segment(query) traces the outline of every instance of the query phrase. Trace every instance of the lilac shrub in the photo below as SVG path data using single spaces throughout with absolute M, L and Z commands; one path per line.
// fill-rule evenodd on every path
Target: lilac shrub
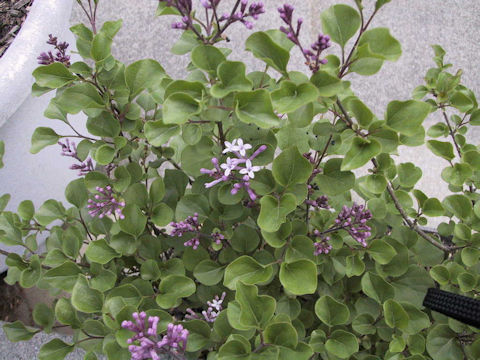
M 451 73 L 441 46 L 434 46 L 434 66 L 426 72 L 425 84 L 416 88 L 411 99 L 390 102 L 383 114 L 374 114 L 356 94 L 352 82 L 380 71 L 384 62 L 398 60 L 402 47 L 386 27 L 375 27 L 375 19 L 389 0 L 355 1 L 326 8 L 318 1 L 321 24 L 315 39 L 307 39 L 306 24 L 289 4 L 266 4 L 243 0 L 159 0 L 157 15 L 167 17 L 179 39 L 171 52 L 191 59 L 181 80 L 170 77 L 156 60 L 146 59 L 124 65 L 110 53 L 122 21 L 97 22 L 98 0 L 76 0 L 88 21 L 71 27 L 82 61 L 72 62 L 67 53 L 68 45 L 51 36 L 48 42 L 56 49 L 39 57 L 40 65 L 34 72 L 33 94 L 53 93 L 45 115 L 66 125 L 62 131 L 40 126 L 32 136 L 32 153 L 59 143 L 62 155 L 71 158 L 79 176 L 65 187 L 66 205 L 52 198 L 39 205 L 24 200 L 16 211 L 5 211 L 9 195 L 0 197 L 0 243 L 25 249 L 23 253 L 0 250 L 9 268 L 5 281 L 25 288 L 40 287 L 58 296 L 53 302 L 38 304 L 32 312 L 35 328 L 18 321 L 2 326 L 10 342 L 28 340 L 40 332 L 68 326 L 73 334 L 72 340 L 54 339 L 40 347 L 39 360 L 61 360 L 76 348 L 85 350 L 85 360 L 106 359 L 309 360 L 423 360 L 480 359 L 480 338 L 477 329 L 433 312 L 422 305 L 427 290 L 434 287 L 479 298 L 480 216 L 477 189 L 480 184 L 480 150 L 465 135 L 470 127 L 480 125 L 480 110 L 474 93 L 461 83 L 462 71 Z M 442 199 L 432 198 L 417 187 L 423 171 L 413 163 L 401 161 L 399 147 L 424 145 L 446 163 L 441 175 L 451 192 Z M 230 45 L 247 51 L 235 58 L 224 45 L 233 31 L 248 31 L 247 43 Z M 255 32 L 253 25 L 269 15 L 278 19 L 276 29 Z M 261 71 L 250 70 L 241 60 L 249 55 L 262 62 Z M 289 59 L 297 54 L 305 59 L 306 66 L 292 70 Z M 86 135 L 77 130 L 79 111 L 86 117 Z M 425 132 L 423 121 L 429 116 L 439 121 Z M 425 227 L 433 216 L 441 220 L 435 228 Z M 45 239 L 45 250 L 37 245 L 37 238 Z M 0 141 L 0 157 L 5 149 Z

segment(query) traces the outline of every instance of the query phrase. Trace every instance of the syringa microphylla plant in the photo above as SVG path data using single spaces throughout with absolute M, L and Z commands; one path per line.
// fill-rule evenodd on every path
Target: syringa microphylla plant
M 77 0 L 88 18 L 89 26 L 75 24 L 76 48 L 85 61 L 69 62 L 66 43 L 48 40 L 61 54 L 41 54 L 35 74 L 34 96 L 55 91 L 44 116 L 67 124 L 63 133 L 42 126 L 33 133 L 31 151 L 35 154 L 47 146 L 58 146 L 59 154 L 71 157 L 80 176 L 65 187 L 68 206 L 52 199 L 36 208 L 30 200 L 23 201 L 16 212 L 0 212 L 0 242 L 24 247 L 24 255 L 1 251 L 9 268 L 6 282 L 50 290 L 57 297 L 53 303 L 37 305 L 33 311 L 34 329 L 18 321 L 3 327 L 10 341 L 28 340 L 40 332 L 66 326 L 74 330 L 71 342 L 55 339 L 41 346 L 39 360 L 61 360 L 77 346 L 86 351 L 85 359 L 93 360 L 102 354 L 111 359 L 306 360 L 310 359 L 401 360 L 480 359 L 480 338 L 476 329 L 429 310 L 421 304 L 428 288 L 435 287 L 477 298 L 480 291 L 480 203 L 477 191 L 480 181 L 480 151 L 465 137 L 470 126 L 480 125 L 480 110 L 474 93 L 461 83 L 462 71 L 451 72 L 442 47 L 434 45 L 434 66 L 426 72 L 425 83 L 413 90 L 412 99 L 390 101 L 384 114 L 375 114 L 351 91 L 349 74 L 367 75 L 377 74 L 385 61 L 395 61 L 401 56 L 401 45 L 386 28 L 375 27 L 374 20 L 388 0 L 356 1 L 323 9 L 318 1 L 322 30 L 311 40 L 302 31 L 302 21 L 291 4 L 278 4 L 278 29 L 251 33 L 246 42 L 246 55 L 264 61 L 265 71 L 250 71 L 223 46 L 233 25 L 250 32 L 266 10 L 261 2 L 206 0 L 160 0 L 157 15 L 172 17 L 180 38 L 171 52 L 191 58 L 184 80 L 172 79 L 156 60 L 144 59 L 125 66 L 109 52 L 122 21 L 96 23 L 98 1 Z M 442 199 L 433 198 L 416 188 L 423 170 L 396 157 L 399 146 L 424 146 L 446 162 L 441 176 L 451 191 Z M 88 134 L 79 132 L 70 116 L 81 112 L 85 115 Z M 294 71 L 287 67 L 292 53 L 305 58 L 306 67 Z M 426 131 L 422 124 L 428 115 L 439 121 Z M 425 227 L 430 217 L 443 217 L 436 228 Z M 39 252 L 36 237 L 46 236 L 46 249 Z M 10 196 L 0 198 L 0 210 L 4 210 Z M 362 167 L 365 175 L 353 174 Z

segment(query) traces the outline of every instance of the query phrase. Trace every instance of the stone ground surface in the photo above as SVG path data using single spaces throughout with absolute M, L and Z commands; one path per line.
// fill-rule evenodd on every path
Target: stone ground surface
M 380 72 L 373 77 L 363 78 L 359 76 L 351 76 L 352 87 L 363 101 L 381 118 L 389 101 L 407 99 L 415 87 L 422 84 L 424 75 L 428 68 L 433 65 L 430 44 L 441 44 L 447 52 L 447 61 L 454 63 L 454 69 L 461 68 L 464 72 L 464 83 L 475 92 L 480 93 L 480 78 L 476 71 L 479 67 L 480 34 L 477 30 L 480 26 L 480 2 L 476 0 L 392 0 L 378 15 L 372 25 L 389 27 L 393 35 L 403 44 L 403 56 L 395 63 L 386 63 Z M 171 18 L 154 18 L 157 0 L 102 0 L 99 12 L 99 22 L 124 18 L 124 26 L 117 36 L 113 50 L 115 56 L 128 63 L 141 58 L 153 58 L 159 60 L 172 77 L 183 77 L 188 59 L 170 55 L 169 50 L 181 33 L 170 29 Z M 402 162 L 413 161 L 422 168 L 424 176 L 420 182 L 420 188 L 430 196 L 443 197 L 448 188 L 439 179 L 441 170 L 446 164 L 429 154 L 423 147 L 409 148 L 403 147 L 400 151 Z M 290 0 L 297 9 L 297 14 L 305 19 L 305 28 L 304 39 L 308 44 L 314 39 L 319 27 L 319 13 L 339 0 Z M 34 359 L 41 344 L 45 342 L 48 336 L 38 335 L 31 341 L 16 346 L 7 342 L 0 331 L 0 359 L 17 359 L 21 360 Z M 261 64 L 248 53 L 243 53 L 243 42 L 251 32 L 239 26 L 230 31 L 228 35 L 232 40 L 229 46 L 234 50 L 232 58 L 248 62 L 249 69 L 262 69 Z M 262 16 L 254 29 L 278 28 L 280 21 L 274 9 L 284 2 L 265 0 L 270 15 Z M 298 53 L 291 61 L 290 68 L 306 70 Z M 72 24 L 85 20 L 77 6 L 72 15 Z M 470 132 L 470 139 L 476 145 L 480 130 Z M 75 352 L 67 359 L 82 359 L 81 355 Z M 440 119 L 429 118 L 426 127 Z M 372 4 L 374 0 L 365 0 L 364 4 Z

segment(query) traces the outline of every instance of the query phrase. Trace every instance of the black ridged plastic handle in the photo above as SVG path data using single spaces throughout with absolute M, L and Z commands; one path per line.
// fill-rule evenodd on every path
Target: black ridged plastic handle
M 480 328 L 480 301 L 472 298 L 452 293 L 434 288 L 429 288 L 423 303 L 424 306 L 464 323 L 475 327 Z

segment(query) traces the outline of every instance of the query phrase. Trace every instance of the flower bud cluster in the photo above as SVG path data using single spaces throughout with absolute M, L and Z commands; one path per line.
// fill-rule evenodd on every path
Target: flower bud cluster
M 354 202 L 352 207 L 343 206 L 342 211 L 338 215 L 335 221 L 336 224 L 345 230 L 358 242 L 364 247 L 368 246 L 367 245 L 366 240 L 371 234 L 371 228 L 365 223 L 372 218 L 371 212 L 362 205 L 359 205 Z
M 306 60 L 306 63 L 313 72 L 317 72 L 321 66 L 328 62 L 326 58 L 321 59 L 320 56 L 322 52 L 331 46 L 329 35 L 319 34 L 317 40 L 311 45 L 311 49 L 304 49 L 299 38 L 300 32 L 303 22 L 302 18 L 297 19 L 296 28 L 293 23 L 293 16 L 294 8 L 291 4 L 286 4 L 281 7 L 279 7 L 278 10 L 280 17 L 287 26 L 281 26 L 280 29 L 293 43 L 299 47 Z
M 49 34 L 49 39 L 46 44 L 52 45 L 56 51 L 55 55 L 50 51 L 46 52 L 42 52 L 37 58 L 39 64 L 44 65 L 48 65 L 52 64 L 56 62 L 63 63 L 66 67 L 70 67 L 70 56 L 66 55 L 66 51 L 69 46 L 68 42 L 58 42 L 57 37 L 53 37 L 52 34 Z
M 136 312 L 132 314 L 134 321 L 122 321 L 121 327 L 135 333 L 133 337 L 127 340 L 132 360 L 142 360 L 146 359 L 159 360 L 163 358 L 159 355 L 173 354 L 174 355 L 182 354 L 186 351 L 187 339 L 189 334 L 188 330 L 184 329 L 182 325 L 175 325 L 171 323 L 167 325 L 167 334 L 160 340 L 157 333 L 157 327 L 160 319 L 156 316 L 149 316 L 147 321 L 148 327 L 146 323 L 147 316 L 145 312 L 138 313 Z
M 315 249 L 314 250 L 314 255 L 317 256 L 321 254 L 327 254 L 332 250 L 332 246 L 327 242 L 330 240 L 330 237 L 323 237 L 322 233 L 318 230 L 314 230 L 313 235 L 318 238 L 320 238 L 314 244 Z
M 198 214 L 197 212 L 192 216 L 188 216 L 185 220 L 178 222 L 172 222 L 168 225 L 173 228 L 171 232 L 170 236 L 174 236 L 181 237 L 188 233 L 194 233 L 194 237 L 184 243 L 184 246 L 191 247 L 196 251 L 200 245 L 200 239 L 202 226 L 199 221 Z M 213 241 L 217 244 L 221 244 L 225 237 L 218 232 L 210 233 Z
M 104 188 L 100 187 L 96 187 L 96 190 L 100 193 L 95 195 L 93 199 L 89 199 L 87 207 L 89 209 L 89 214 L 93 217 L 97 216 L 102 219 L 105 215 L 110 216 L 114 214 L 118 215 L 120 219 L 124 219 L 126 217 L 122 214 L 122 210 L 125 206 L 125 202 L 121 202 L 116 199 L 112 187 L 109 185 Z
M 305 201 L 306 204 L 316 208 L 323 209 L 330 209 L 330 207 L 328 203 L 328 197 L 325 195 L 323 195 L 318 197 L 314 200 L 310 200 L 310 199 Z
M 67 138 L 65 143 L 59 142 L 58 143 L 62 148 L 61 156 L 71 157 L 77 160 L 81 164 L 74 164 L 70 166 L 70 170 L 78 170 L 78 176 L 82 176 L 86 175 L 89 171 L 94 171 L 94 167 L 92 159 L 90 157 L 83 161 L 79 158 L 76 147 L 75 143 L 71 143 Z
M 217 158 L 211 158 L 215 169 L 200 169 L 200 172 L 208 175 L 216 180 L 205 184 L 206 189 L 212 187 L 222 182 L 226 182 L 231 181 L 235 182 L 231 190 L 231 194 L 234 195 L 243 188 L 245 189 L 252 201 L 256 200 L 257 196 L 250 186 L 250 180 L 255 177 L 255 172 L 258 172 L 262 168 L 259 166 L 253 166 L 252 161 L 255 158 L 261 153 L 266 150 L 267 146 L 265 145 L 260 146 L 251 156 L 247 156 L 246 150 L 252 149 L 252 145 L 243 142 L 241 138 L 235 139 L 231 142 L 226 141 L 223 153 L 233 153 L 234 157 L 233 158 L 227 157 L 226 162 L 220 165 Z
M 212 323 L 215 321 L 219 314 L 223 309 L 223 302 L 227 293 L 223 292 L 221 296 L 216 295 L 215 298 L 207 302 L 208 307 L 206 311 L 202 311 L 203 318 L 208 322 Z M 187 307 L 186 311 L 189 313 L 184 318 L 191 319 L 200 319 L 200 316 L 191 309 Z
M 257 20 L 261 14 L 265 13 L 265 10 L 263 2 L 253 2 L 248 7 L 248 0 L 241 0 L 240 5 L 240 10 L 236 12 L 232 12 L 231 14 L 225 13 L 219 20 L 220 23 L 226 21 L 228 25 L 238 21 L 245 25 L 246 29 L 253 29 L 253 23 L 247 19 L 251 17 L 252 19 Z

